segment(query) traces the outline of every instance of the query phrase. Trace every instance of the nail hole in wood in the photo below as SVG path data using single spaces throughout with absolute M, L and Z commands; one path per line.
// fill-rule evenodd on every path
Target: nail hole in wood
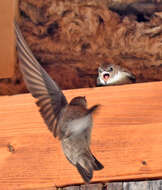
M 144 165 L 147 165 L 147 162 L 146 161 L 142 161 L 143 166 Z
M 15 148 L 10 144 L 8 144 L 8 147 L 7 145 L 9 152 L 13 152 L 11 153 L 15 152 Z

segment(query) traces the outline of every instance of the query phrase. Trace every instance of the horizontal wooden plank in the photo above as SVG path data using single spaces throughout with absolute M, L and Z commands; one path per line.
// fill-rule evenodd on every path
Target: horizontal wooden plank
M 69 186 L 62 188 L 58 189 L 61 190 L 102 190 L 103 188 L 103 184 L 99 183 L 95 184 L 89 184 L 81 185 L 73 186 Z
M 68 186 L 63 188 L 59 188 L 59 190 L 161 190 L 162 188 L 162 180 L 152 180 L 148 181 L 145 180 L 143 181 L 124 182 L 110 182 L 105 184 L 99 183 L 93 184 L 89 184 L 73 186 Z M 46 190 L 45 188 L 44 190 Z
M 147 181 L 131 182 L 124 182 L 123 185 L 123 190 L 161 190 L 162 188 L 162 180 L 153 180 L 151 181 Z
M 63 91 L 69 100 L 73 97 L 79 95 L 86 95 L 89 106 L 98 103 L 102 105 L 94 117 L 94 127 L 92 133 L 92 143 L 91 147 L 94 154 L 103 164 L 105 168 L 103 170 L 95 172 L 92 182 L 115 180 L 154 178 L 162 177 L 162 167 L 161 163 L 162 151 L 162 82 L 156 82 L 152 83 L 148 83 L 128 85 L 74 90 L 69 90 Z M 0 185 L 1 189 L 30 189 L 69 185 L 83 183 L 82 179 L 73 166 L 65 158 L 61 149 L 60 142 L 54 138 L 47 128 L 39 114 L 38 109 L 34 103 L 36 101 L 28 94 L 22 95 L 0 97 L 0 116 L 1 120 L 0 125 Z
M 15 1 L 6 0 L 4 1 L 0 1 L 0 13 L 1 11 L 0 18 L 0 24 L 1 28 L 0 33 L 0 72 L 0 78 L 11 78 L 14 72 L 15 54 L 14 32 L 13 24 L 15 9 Z

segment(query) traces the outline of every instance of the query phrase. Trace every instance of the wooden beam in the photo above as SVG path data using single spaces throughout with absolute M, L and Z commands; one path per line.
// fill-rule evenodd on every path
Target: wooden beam
M 116 182 L 102 183 L 78 185 L 73 186 L 69 186 L 61 188 L 58 189 L 60 190 L 104 190 L 102 189 L 107 190 L 161 190 L 162 188 L 162 180 L 152 180 L 148 181 L 144 180 L 146 181 L 142 181 L 124 182 Z M 42 190 L 54 190 L 52 189 L 39 189 Z
M 86 95 L 89 106 L 98 103 L 102 106 L 94 117 L 94 127 L 92 133 L 92 151 L 97 158 L 105 167 L 103 170 L 95 172 L 92 182 L 116 180 L 141 179 L 148 178 L 157 178 L 162 177 L 162 166 L 161 162 L 162 152 L 162 82 L 156 82 L 152 83 L 148 83 L 108 87 L 91 88 L 87 89 L 69 90 L 64 91 L 65 95 L 67 96 L 68 100 L 75 96 L 82 95 Z M 0 116 L 1 120 L 0 125 L 0 185 L 1 189 L 30 189 L 60 186 L 83 183 L 82 179 L 76 170 L 66 159 L 63 154 L 59 141 L 53 138 L 52 134 L 49 132 L 40 115 L 37 107 L 34 103 L 35 101 L 30 94 L 0 97 Z
M 15 11 L 15 0 L 14 1 L 8 0 L 4 0 L 6 1 L 0 1 L 0 24 L 1 28 L 0 33 L 0 72 L 0 78 L 11 78 L 14 72 L 15 56 L 15 49 L 14 36 L 14 32 L 13 23 Z

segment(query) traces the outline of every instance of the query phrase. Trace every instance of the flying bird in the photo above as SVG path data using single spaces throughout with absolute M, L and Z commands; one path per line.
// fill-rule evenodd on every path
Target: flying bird
M 40 107 L 39 111 L 50 131 L 53 133 L 54 137 L 58 137 L 61 142 L 63 151 L 65 155 L 69 162 L 75 166 L 82 177 L 84 181 L 88 183 L 92 179 L 94 170 L 102 170 L 103 166 L 95 157 L 92 153 L 90 149 L 90 143 L 91 131 L 93 122 L 92 117 L 92 113 L 95 112 L 99 105 L 95 105 L 90 108 L 87 108 L 87 103 L 86 98 L 81 96 L 75 97 L 68 103 L 66 98 L 61 90 L 57 84 L 56 84 L 42 67 L 36 59 L 27 45 L 23 37 L 18 25 L 15 21 L 15 26 L 16 42 L 18 54 L 20 62 L 20 68 L 25 82 L 27 87 L 30 92 L 37 100 L 36 104 Z
M 105 63 L 100 66 L 99 66 L 98 70 L 97 85 L 98 86 L 116 85 L 124 84 L 128 84 L 136 82 L 136 78 L 135 75 L 134 75 L 126 69 L 122 67 L 121 67 L 118 65 Z

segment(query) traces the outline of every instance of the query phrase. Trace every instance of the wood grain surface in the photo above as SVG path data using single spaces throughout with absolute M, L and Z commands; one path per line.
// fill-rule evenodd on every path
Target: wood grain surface
M 0 18 L 0 24 L 1 28 L 0 33 L 0 72 L 0 78 L 7 78 L 12 77 L 12 76 L 14 72 L 14 64 L 16 60 L 15 59 L 15 50 L 14 35 L 14 31 L 13 24 L 15 9 L 15 1 L 6 0 L 4 1 L 0 1 L 0 13 L 1 11 Z
M 94 127 L 92 133 L 92 140 L 91 147 L 92 151 L 97 158 L 104 166 L 103 170 L 95 172 L 92 182 L 104 182 L 112 180 L 120 180 L 154 178 L 158 178 L 162 177 L 162 111 L 162 82 L 147 83 L 109 87 L 102 87 L 85 89 L 71 90 L 63 91 L 69 100 L 75 96 L 81 95 L 86 96 L 89 106 L 97 103 L 101 105 L 99 110 L 94 116 Z M 51 133 L 49 132 L 40 115 L 34 99 L 30 94 L 25 94 L 21 95 L 0 97 L 0 184 L 1 190 L 15 190 L 20 189 L 25 190 L 46 188 L 53 189 L 53 187 L 66 185 L 84 183 L 77 171 L 66 159 L 63 154 L 59 141 L 53 137 Z

